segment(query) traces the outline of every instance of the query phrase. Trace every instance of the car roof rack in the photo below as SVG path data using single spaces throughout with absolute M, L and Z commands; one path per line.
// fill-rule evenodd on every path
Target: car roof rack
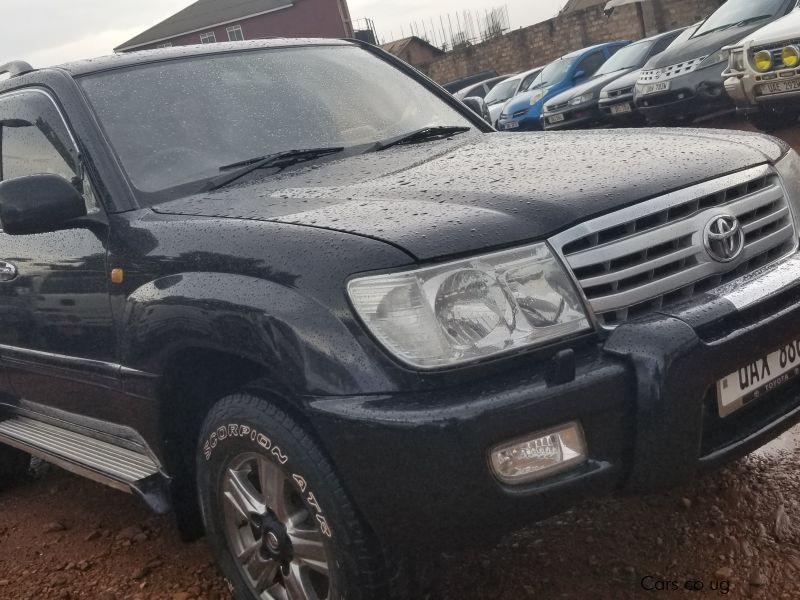
M 12 78 L 34 71 L 34 68 L 29 63 L 22 61 L 13 61 L 0 66 L 0 75 L 9 74 Z

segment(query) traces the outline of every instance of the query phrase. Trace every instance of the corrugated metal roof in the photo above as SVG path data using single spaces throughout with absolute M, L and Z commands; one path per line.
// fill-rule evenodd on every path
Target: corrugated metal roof
M 198 0 L 198 1 L 119 46 L 115 51 L 131 49 L 139 46 L 167 40 L 188 33 L 235 21 L 294 5 L 294 0 Z
M 584 10 L 599 5 L 604 5 L 609 0 L 568 0 L 564 7 L 560 12 L 560 14 Z
M 413 36 L 382 44 L 380 47 L 391 54 L 398 56 L 406 47 L 412 43 L 420 44 L 429 47 L 435 54 L 443 54 L 444 52 L 418 36 Z

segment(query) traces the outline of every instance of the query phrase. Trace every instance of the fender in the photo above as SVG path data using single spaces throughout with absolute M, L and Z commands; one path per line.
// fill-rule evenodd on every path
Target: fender
M 121 328 L 120 353 L 123 366 L 160 377 L 171 358 L 182 351 L 193 348 L 219 351 L 245 358 L 263 366 L 272 377 L 295 395 L 349 395 L 388 387 L 382 380 L 381 370 L 345 324 L 330 311 L 314 300 L 285 285 L 249 276 L 214 272 L 187 272 L 164 277 L 140 286 L 127 299 Z

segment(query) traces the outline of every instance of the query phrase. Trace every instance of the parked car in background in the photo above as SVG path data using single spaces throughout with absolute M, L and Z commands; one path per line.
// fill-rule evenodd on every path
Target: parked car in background
M 513 98 L 519 93 L 528 89 L 528 88 L 545 67 L 538 67 L 518 74 L 496 85 L 485 97 L 485 101 L 489 109 L 492 124 L 496 125 L 503 108 L 507 102 Z
M 636 107 L 634 101 L 634 89 L 640 75 L 641 70 L 635 70 L 614 81 L 601 90 L 598 102 L 598 108 L 605 120 L 615 125 L 632 125 L 641 126 L 646 124 L 646 120 Z
M 570 53 L 547 65 L 527 90 L 508 102 L 498 120 L 498 129 L 506 131 L 542 130 L 541 120 L 543 104 L 558 94 L 587 80 L 617 51 L 631 42 L 625 41 L 618 41 L 594 46 Z
M 598 71 L 588 81 L 554 97 L 545 104 L 543 124 L 545 129 L 562 129 L 588 126 L 600 122 L 603 116 L 598 104 L 601 90 L 613 82 L 633 72 L 638 72 L 649 59 L 665 50 L 678 36 L 683 30 L 675 30 L 635 42 L 621 49 L 602 65 Z M 631 103 L 620 103 L 615 110 L 622 111 L 627 107 L 630 111 Z
M 466 87 L 497 76 L 499 74 L 494 70 L 486 70 L 472 75 L 448 82 L 442 85 L 447 91 L 453 94 Z
M 752 123 L 764 131 L 772 131 L 797 120 L 800 113 L 800 10 L 795 10 L 787 16 L 760 29 L 736 46 L 731 48 L 728 68 L 724 74 L 726 91 L 736 104 L 738 112 L 746 114 Z
M 507 75 L 497 76 L 461 89 L 454 94 L 459 100 L 469 97 L 476 97 L 483 98 L 498 84 L 508 78 L 512 74 L 505 74 Z
M 634 100 L 637 107 L 651 124 L 668 124 L 678 121 L 687 120 L 725 108 L 734 107 L 730 97 L 726 94 L 722 73 L 727 67 L 729 56 L 728 46 L 737 42 L 770 22 L 786 15 L 796 6 L 798 0 L 728 0 L 704 22 L 680 37 L 663 53 L 655 57 L 644 67 L 636 86 Z

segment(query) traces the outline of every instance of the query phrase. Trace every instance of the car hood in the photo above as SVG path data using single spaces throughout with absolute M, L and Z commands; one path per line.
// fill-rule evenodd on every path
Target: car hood
M 510 100 L 508 102 L 502 111 L 510 117 L 514 112 L 535 106 L 549 100 L 551 92 L 553 94 L 553 88 L 557 84 L 544 88 L 545 94 L 538 101 L 531 105 L 531 98 L 540 92 L 539 88 L 533 91 L 527 91 L 519 94 Z
M 604 89 L 610 91 L 631 87 L 635 86 L 641 74 L 641 69 L 635 69 L 628 72 L 624 75 L 614 80 L 605 86 Z
M 563 104 L 574 98 L 586 93 L 595 92 L 595 96 L 603 88 L 610 83 L 630 73 L 631 69 L 624 69 L 615 72 L 597 76 L 562 93 L 555 96 L 547 101 L 548 106 L 555 104 Z
M 756 31 L 745 40 L 745 44 L 749 46 L 758 46 L 797 40 L 800 36 L 800 9 L 798 9 L 788 15 L 761 28 Z
M 726 46 L 736 44 L 753 32 L 763 26 L 763 22 L 759 24 L 735 27 L 685 39 L 685 41 L 674 43 L 663 52 L 659 54 L 649 61 L 645 68 L 649 69 L 667 67 L 688 60 L 711 55 Z
M 778 159 L 787 149 L 776 140 L 759 134 L 709 130 L 653 129 L 643 133 L 632 130 L 604 130 L 555 133 L 469 134 L 444 141 L 397 147 L 390 150 L 324 162 L 214 192 L 187 197 L 154 206 L 154 212 L 165 214 L 270 221 L 326 229 L 377 239 L 396 246 L 420 261 L 498 248 L 543 239 L 590 217 L 629 205 L 700 181 Z

